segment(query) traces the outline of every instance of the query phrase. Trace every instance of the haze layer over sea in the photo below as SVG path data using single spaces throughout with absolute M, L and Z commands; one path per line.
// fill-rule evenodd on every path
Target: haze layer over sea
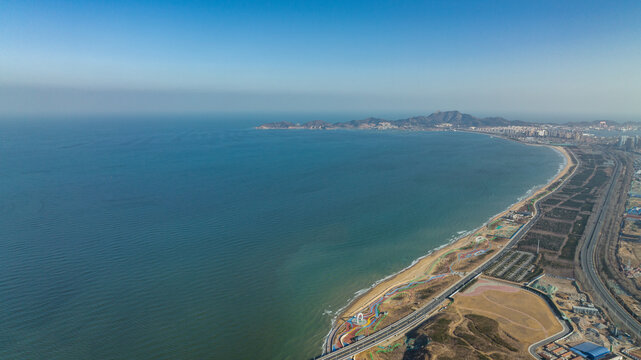
M 397 271 L 466 230 L 472 230 L 557 173 L 562 157 L 549 148 L 530 146 L 477 134 L 446 132 L 309 131 L 257 131 L 249 126 L 276 119 L 254 118 L 240 123 L 176 117 L 172 119 L 132 119 L 7 121 L 0 123 L 0 324 L 0 359 L 306 359 L 319 354 L 335 311 L 346 305 L 356 292 Z

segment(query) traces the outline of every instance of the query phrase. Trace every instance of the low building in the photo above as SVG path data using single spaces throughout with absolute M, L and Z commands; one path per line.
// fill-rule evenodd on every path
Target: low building
M 585 342 L 570 348 L 576 354 L 590 360 L 601 360 L 611 353 L 607 348 L 589 342 Z
M 567 351 L 565 348 L 561 347 L 560 347 L 551 351 L 554 355 L 559 356 Z
M 583 314 L 592 315 L 596 315 L 600 312 L 599 311 L 598 309 L 594 307 L 580 306 L 573 306 L 573 312 Z
M 552 359 L 552 355 L 550 355 L 544 352 L 540 352 L 538 355 L 543 359 L 547 360 L 551 360 Z
M 557 349 L 559 346 L 554 343 L 551 343 L 545 346 L 545 348 L 546 350 L 551 351 Z

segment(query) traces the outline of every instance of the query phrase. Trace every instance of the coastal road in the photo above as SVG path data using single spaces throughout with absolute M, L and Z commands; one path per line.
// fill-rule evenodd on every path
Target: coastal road
M 591 286 L 600 296 L 608 313 L 616 318 L 628 328 L 635 333 L 638 338 L 641 337 L 641 324 L 630 314 L 626 311 L 612 295 L 604 284 L 596 269 L 595 254 L 596 247 L 600 236 L 602 225 L 605 219 L 606 210 L 610 204 L 610 200 L 618 178 L 620 165 L 619 161 L 615 156 L 615 164 L 614 175 L 607 189 L 607 192 L 599 209 L 595 223 L 582 245 L 580 255 L 580 264 Z
M 326 353 L 316 358 L 318 360 L 337 360 L 350 359 L 359 353 L 390 339 L 403 334 L 419 325 L 427 319 L 431 313 L 445 301 L 449 297 L 455 294 L 468 283 L 472 280 L 477 277 L 497 260 L 507 251 L 511 249 L 521 238 L 536 222 L 541 215 L 539 203 L 555 192 L 551 192 L 540 198 L 535 203 L 535 213 L 532 219 L 516 233 L 510 242 L 500 250 L 490 259 L 470 273 L 422 307 L 414 312 L 375 333 L 334 351 L 331 351 L 331 342 L 333 333 L 329 336 L 324 347 Z M 571 176 L 568 176 L 556 189 L 560 189 Z M 578 167 L 578 163 L 574 170 L 576 171 Z

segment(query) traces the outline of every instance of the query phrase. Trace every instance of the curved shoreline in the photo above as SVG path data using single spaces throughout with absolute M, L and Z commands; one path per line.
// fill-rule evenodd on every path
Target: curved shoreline
M 375 282 L 369 288 L 358 290 L 345 306 L 338 310 L 332 320 L 330 330 L 323 340 L 322 349 L 332 334 L 340 318 L 351 316 L 360 310 L 368 306 L 393 288 L 414 280 L 422 276 L 429 274 L 429 270 L 433 262 L 446 252 L 461 246 L 463 242 L 468 241 L 471 235 L 482 229 L 494 220 L 504 215 L 511 210 L 516 210 L 546 191 L 548 187 L 566 175 L 574 164 L 572 157 L 563 147 L 553 145 L 537 144 L 532 144 L 515 141 L 522 144 L 532 146 L 544 146 L 552 149 L 563 156 L 564 160 L 556 174 L 547 183 L 531 188 L 514 203 L 498 214 L 492 216 L 485 222 L 478 227 L 472 230 L 453 237 L 446 243 L 431 250 L 424 255 L 414 260 L 411 264 L 397 272 L 387 276 Z M 515 140 L 498 136 L 505 140 Z M 490 134 L 473 132 L 484 135 Z

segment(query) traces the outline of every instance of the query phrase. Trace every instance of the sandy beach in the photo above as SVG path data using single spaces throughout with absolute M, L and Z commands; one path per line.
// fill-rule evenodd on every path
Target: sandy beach
M 546 184 L 542 186 L 528 197 L 517 202 L 504 211 L 494 216 L 485 224 L 454 241 L 439 249 L 434 251 L 420 259 L 416 263 L 402 271 L 382 281 L 352 301 L 339 315 L 336 319 L 339 324 L 341 319 L 352 316 L 357 313 L 387 292 L 393 288 L 429 274 L 432 264 L 442 255 L 451 250 L 459 248 L 468 243 L 477 232 L 482 230 L 487 224 L 511 211 L 515 211 L 534 199 L 542 193 L 546 191 L 549 186 L 565 176 L 570 170 L 574 163 L 568 151 L 562 147 L 558 146 L 527 144 L 535 146 L 547 146 L 553 148 L 564 156 L 566 160 L 564 168 L 560 170 L 558 174 Z M 495 254 L 488 260 L 497 255 Z

